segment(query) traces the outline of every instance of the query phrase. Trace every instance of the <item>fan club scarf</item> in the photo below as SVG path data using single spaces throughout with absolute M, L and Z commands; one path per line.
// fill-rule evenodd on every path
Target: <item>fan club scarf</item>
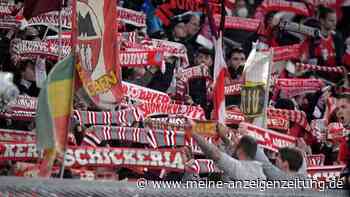
M 310 16 L 311 14 L 307 7 L 305 3 L 301 2 L 292 2 L 284 0 L 264 0 L 262 4 L 262 7 L 263 9 L 266 13 L 274 11 L 283 11 L 292 12 L 298 15 L 306 16 Z
M 164 67 L 165 65 L 164 55 L 163 51 L 159 50 L 151 49 L 153 50 L 130 51 L 122 51 L 120 54 L 120 63 L 122 66 L 131 67 L 143 67 L 151 65 L 154 66 Z
M 170 20 L 174 15 L 173 11 L 177 10 L 181 10 L 197 12 L 207 13 L 207 10 L 205 5 L 203 1 L 201 0 L 171 0 L 164 3 L 159 6 L 158 7 L 155 12 L 155 15 L 160 18 L 160 19 L 165 26 L 169 26 L 171 22 Z M 209 5 L 212 11 L 212 13 L 220 13 L 221 7 L 220 9 L 220 4 L 214 3 L 210 0 Z
M 202 152 L 193 138 L 185 134 L 185 132 L 176 129 L 154 128 L 150 125 L 146 126 L 150 128 L 115 127 L 117 126 L 96 126 L 90 127 L 86 133 L 86 137 L 84 138 L 84 142 L 90 146 L 95 146 L 99 145 L 102 141 L 109 140 L 117 140 L 128 141 L 136 143 L 145 144 L 149 145 L 153 148 L 166 147 L 190 146 L 195 154 L 202 154 Z M 206 140 L 210 143 L 217 143 L 216 137 L 204 136 L 205 140 Z
M 273 49 L 273 60 L 274 62 L 287 60 L 294 59 L 300 59 L 300 58 L 302 54 L 302 49 L 303 49 L 301 44 L 292 44 L 294 45 L 280 46 L 276 47 L 272 47 Z
M 294 145 L 296 144 L 296 140 L 294 137 L 276 132 L 271 130 L 264 129 L 259 127 L 257 127 L 251 124 L 243 122 L 239 124 L 247 128 L 247 130 L 248 134 L 252 136 L 257 140 L 258 144 L 262 145 L 263 147 L 273 151 L 277 151 L 278 149 L 279 148 Z
M 4 111 L 5 112 L 0 112 L 0 117 L 10 118 L 15 120 L 19 120 L 28 121 L 33 120 L 34 117 L 36 113 L 37 100 L 36 98 L 27 96 L 19 95 L 16 99 L 10 102 L 7 107 L 8 110 Z
M 4 129 L 0 129 L 0 142 L 19 142 L 34 143 L 36 139 L 36 135 L 34 132 L 30 131 L 11 130 Z
M 323 81 L 319 79 L 277 79 L 275 86 L 276 90 L 280 90 L 284 97 L 289 98 L 302 94 L 304 94 L 310 92 L 315 92 L 321 90 L 324 85 Z
M 183 67 L 187 67 L 189 64 L 188 56 L 187 55 L 187 51 L 186 47 L 182 44 L 181 43 L 173 42 L 165 40 L 155 39 L 145 39 L 141 41 L 141 46 L 150 49 L 162 49 L 164 52 L 164 56 L 165 58 L 174 57 L 180 58 L 182 60 L 181 64 Z
M 308 36 L 315 37 L 320 36 L 320 29 L 307 26 L 298 23 L 286 21 L 281 21 L 279 24 L 279 28 L 282 30 L 298 33 L 300 33 Z
M 278 109 L 272 108 L 268 108 L 267 113 L 268 116 L 284 116 L 288 118 L 286 119 L 297 124 L 306 130 L 306 131 L 311 132 L 311 128 L 307 120 L 305 112 L 301 111 L 294 110 Z
M 188 94 L 188 88 L 189 82 L 190 80 L 199 79 L 206 79 L 206 87 L 209 87 L 209 84 L 212 83 L 212 78 L 207 67 L 202 65 L 200 65 L 198 66 L 192 67 L 184 69 L 180 69 L 177 74 L 176 77 L 177 81 L 176 82 L 176 94 L 179 95 L 186 95 L 187 92 Z
M 19 60 L 35 58 L 42 56 L 47 58 L 56 60 L 58 58 L 59 54 L 59 43 L 51 41 L 36 41 L 18 40 L 14 40 L 11 46 L 12 56 L 14 58 L 18 61 Z M 71 47 L 67 42 L 63 42 L 62 51 L 62 57 L 67 57 L 71 52 Z
M 171 98 L 166 94 L 162 92 L 147 88 L 141 86 L 126 82 L 122 82 L 123 91 L 124 95 L 130 98 L 143 101 L 143 102 L 156 103 L 169 103 L 171 102 Z
M 335 73 L 344 74 L 346 73 L 346 69 L 345 68 L 341 66 L 333 67 L 322 66 L 307 64 L 300 63 L 296 63 L 296 65 L 299 69 L 303 70 L 312 71 L 319 71 L 331 73 Z
M 225 29 L 244 30 L 246 31 L 257 32 L 258 29 L 262 22 L 261 20 L 249 18 L 245 18 L 232 16 L 225 16 Z M 221 15 L 216 14 L 215 16 L 214 14 L 214 20 L 217 26 L 219 26 L 220 22 Z
M 306 159 L 307 163 L 307 166 L 310 167 L 319 166 L 323 166 L 324 164 L 325 156 L 322 154 L 318 154 L 316 155 L 307 155 Z
M 325 181 L 327 182 L 332 180 L 336 178 L 339 178 L 342 171 L 345 167 L 344 165 L 333 165 L 329 166 L 316 166 L 308 167 L 307 170 L 309 177 L 311 177 L 314 179 L 321 181 Z
M 234 83 L 236 84 L 225 85 L 224 89 L 225 95 L 226 96 L 233 96 L 240 95 L 241 90 L 242 86 L 242 83 Z
M 122 22 L 133 25 L 139 27 L 146 27 L 146 16 L 144 13 L 128 9 L 120 7 L 117 8 L 117 15 L 119 20 L 120 18 Z

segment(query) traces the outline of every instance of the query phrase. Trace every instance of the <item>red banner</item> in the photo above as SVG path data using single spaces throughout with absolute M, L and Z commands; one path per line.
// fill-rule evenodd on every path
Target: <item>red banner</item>
M 135 11 L 133 10 L 120 7 L 117 7 L 117 14 L 118 20 L 120 20 L 122 22 L 133 25 L 139 27 L 146 27 L 146 15 L 142 12 Z
M 120 56 L 120 62 L 121 66 L 128 67 L 137 67 L 156 66 L 161 67 L 165 64 L 164 55 L 163 51 L 157 50 L 142 50 L 140 51 L 121 51 Z
M 302 49 L 300 44 L 295 44 L 293 45 L 282 46 L 276 47 L 272 47 L 273 49 L 273 60 L 274 62 L 287 60 L 296 59 L 300 59 L 302 53 Z

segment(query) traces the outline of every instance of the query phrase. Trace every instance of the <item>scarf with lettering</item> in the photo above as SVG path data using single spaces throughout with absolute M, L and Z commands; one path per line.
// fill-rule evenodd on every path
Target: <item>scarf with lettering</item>
M 146 27 L 146 15 L 142 12 L 137 11 L 121 7 L 117 7 L 117 14 L 118 20 L 119 20 L 124 23 L 132 25 L 138 27 Z
M 261 25 L 262 21 L 258 19 L 246 18 L 231 16 L 225 16 L 225 29 L 243 30 L 253 32 L 257 32 L 260 25 Z M 219 27 L 221 15 L 217 15 L 219 14 L 215 15 L 214 16 L 214 20 L 217 25 Z
M 11 130 L 4 129 L 0 129 L 0 142 L 19 142 L 34 143 L 36 139 L 36 135 L 35 132 L 29 131 Z
M 166 71 L 165 70 L 165 65 L 164 54 L 162 49 L 157 50 L 155 49 L 149 49 L 147 50 L 124 51 L 120 51 L 120 62 L 121 66 L 126 67 L 140 67 L 153 66 L 157 66 L 161 68 L 162 72 Z
M 296 143 L 296 138 L 293 137 L 288 135 L 277 132 L 272 130 L 260 128 L 248 123 L 243 122 L 239 124 L 247 128 L 247 130 L 248 134 L 252 136 L 256 139 L 258 144 L 259 144 L 263 147 L 276 152 L 280 148 L 289 146 L 293 145 L 294 147 Z
M 39 56 L 40 57 L 44 57 L 50 59 L 57 60 L 57 59 L 59 55 L 59 43 L 55 41 L 30 41 L 24 40 L 16 39 L 12 41 L 11 46 L 11 56 L 17 61 L 23 60 L 26 59 L 35 59 Z M 62 50 L 62 56 L 65 57 L 69 55 L 71 51 L 71 47 L 69 41 L 63 41 Z
M 272 108 L 268 108 L 267 113 L 268 116 L 284 116 L 288 117 L 288 120 L 295 123 L 299 125 L 306 130 L 306 131 L 311 132 L 311 128 L 307 120 L 305 112 L 301 111 L 293 110 L 280 109 Z
M 294 2 L 283 0 L 264 0 L 261 6 L 265 13 L 276 11 L 283 11 L 292 12 L 298 15 L 307 16 L 311 16 L 311 14 L 308 8 L 305 3 L 301 2 Z
M 301 56 L 303 52 L 303 45 L 301 44 L 292 44 L 294 45 L 290 45 L 273 47 L 273 62 L 282 61 L 294 59 L 300 59 Z
M 298 95 L 307 93 L 311 92 L 313 93 L 321 90 L 324 85 L 323 81 L 319 79 L 278 79 L 275 83 L 275 91 L 280 90 L 283 95 L 283 97 L 288 98 L 290 98 Z
M 296 63 L 296 65 L 299 69 L 303 70 L 312 71 L 319 71 L 331 73 L 335 73 L 344 74 L 346 71 L 344 67 L 340 66 L 334 67 L 322 66 L 307 64 L 300 63 Z
M 184 95 L 188 94 L 189 85 L 189 81 L 191 80 L 200 79 L 206 79 L 206 87 L 209 87 L 212 82 L 212 78 L 209 71 L 207 67 L 203 65 L 198 65 L 200 66 L 196 66 L 184 69 L 179 69 L 179 70 L 176 75 L 176 94 L 184 96 Z

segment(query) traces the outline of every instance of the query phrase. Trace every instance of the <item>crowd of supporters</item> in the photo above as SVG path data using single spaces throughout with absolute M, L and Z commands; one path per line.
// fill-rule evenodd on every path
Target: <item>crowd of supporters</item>
M 335 165 L 344 165 L 341 176 L 349 178 L 350 162 L 350 72 L 350 25 L 347 21 L 350 15 L 350 1 L 326 1 L 324 5 L 316 1 L 290 0 L 305 5 L 309 12 L 308 16 L 288 10 L 275 10 L 271 11 L 264 9 L 264 0 L 237 0 L 232 4 L 227 1 L 225 12 L 226 17 L 240 17 L 244 19 L 256 19 L 264 21 L 256 31 L 228 28 L 223 29 L 224 41 L 224 53 L 228 71 L 225 81 L 225 85 L 240 84 L 243 80 L 243 70 L 253 42 L 258 42 L 262 49 L 285 47 L 300 44 L 298 50 L 300 55 L 291 59 L 274 62 L 273 67 L 279 65 L 271 77 L 275 83 L 278 79 L 319 79 L 323 82 L 321 88 L 309 91 L 303 91 L 287 96 L 271 86 L 269 94 L 269 107 L 278 109 L 304 112 L 307 123 L 313 128 L 309 130 L 294 122 L 289 122 L 287 130 L 275 129 L 277 131 L 297 138 L 297 147 L 282 147 L 276 152 L 265 149 L 258 145 L 254 138 L 247 136 L 247 128 L 236 124 L 218 125 L 217 131 L 222 140 L 219 146 L 210 143 L 197 133 L 191 133 L 204 155 L 195 155 L 189 147 L 184 148 L 190 166 L 192 159 L 205 158 L 212 159 L 217 167 L 225 173 L 210 173 L 202 174 L 178 173 L 161 170 L 152 170 L 124 168 L 113 169 L 113 174 L 118 180 L 143 177 L 158 180 L 196 180 L 200 179 L 219 180 L 240 180 L 255 179 L 282 180 L 298 178 L 307 179 L 307 167 L 306 159 L 308 155 L 324 155 L 324 166 Z M 122 67 L 122 80 L 124 81 L 166 93 L 177 103 L 202 107 L 208 120 L 213 119 L 213 76 L 215 51 L 210 42 L 203 42 L 202 38 L 206 29 L 210 29 L 210 18 L 207 13 L 178 9 L 173 11 L 174 16 L 169 16 L 170 23 L 166 24 L 155 14 L 156 10 L 167 1 L 155 0 L 119 0 L 118 6 L 145 13 L 147 17 L 147 27 L 138 27 L 128 24 L 119 23 L 119 32 L 133 32 L 142 39 L 158 39 L 179 43 L 185 46 L 188 63 L 187 68 L 201 66 L 208 70 L 209 76 L 182 80 L 178 74 L 185 69 L 178 57 L 165 57 L 165 71 L 152 65 L 145 67 Z M 13 57 L 12 50 L 13 43 L 17 40 L 42 41 L 46 39 L 44 27 L 39 25 L 24 28 L 8 29 L 0 29 L 0 71 L 13 73 L 13 81 L 22 96 L 38 97 L 40 90 L 36 76 L 37 62 L 35 58 L 18 61 Z M 1 129 L 32 131 L 35 127 L 34 121 L 14 120 L 10 117 L 1 117 L 0 122 Z M 73 145 L 86 145 L 84 132 L 89 129 L 87 125 L 80 125 L 78 121 L 74 121 L 69 142 Z M 285 21 L 312 27 L 317 34 L 311 36 L 299 31 L 291 31 L 281 28 L 281 24 Z M 86 102 L 83 95 L 75 95 L 74 100 L 74 109 L 84 111 L 100 111 L 94 104 Z M 98 146 L 117 147 L 149 147 L 145 145 L 117 140 L 102 141 Z M 14 175 L 16 161 L 0 161 L 1 175 Z M 226 95 L 226 107 L 238 109 L 241 103 L 241 94 Z M 331 123 L 341 123 L 342 134 L 341 138 L 332 138 Z M 52 69 L 57 60 L 46 59 L 46 73 Z M 317 66 L 324 69 L 308 69 L 298 66 L 298 63 Z M 72 178 L 75 174 L 67 168 L 63 176 Z M 142 122 L 133 122 L 134 127 L 145 127 Z M 331 72 L 332 68 L 339 68 L 343 72 Z M 21 0 L 13 2 L 20 8 L 22 4 Z M 233 133 L 235 137 L 227 138 L 227 133 Z M 104 168 L 99 168 L 95 171 L 110 171 Z M 184 90 L 178 91 L 180 85 L 185 85 Z M 186 124 L 194 123 L 189 120 Z

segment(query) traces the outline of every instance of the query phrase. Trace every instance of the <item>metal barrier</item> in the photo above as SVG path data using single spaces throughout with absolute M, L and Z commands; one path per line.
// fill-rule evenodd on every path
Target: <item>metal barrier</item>
M 339 189 L 335 190 L 327 190 L 322 192 L 310 191 L 301 191 L 289 189 L 268 189 L 264 191 L 240 189 L 198 189 L 154 189 L 150 187 L 146 187 L 143 189 L 136 188 L 136 183 L 132 183 L 123 181 L 118 182 L 112 181 L 85 181 L 70 179 L 41 179 L 33 178 L 11 177 L 0 177 L 0 197 L 61 197 L 66 196 L 73 197 L 77 196 L 86 197 L 132 197 L 153 196 L 174 196 L 178 197 L 182 196 L 191 197 L 203 197 L 216 196 L 220 197 L 231 196 L 235 197 L 266 196 L 270 197 L 279 196 L 286 196 L 290 197 L 295 196 L 300 196 L 317 197 L 321 196 L 348 197 L 349 195 L 348 191 Z

